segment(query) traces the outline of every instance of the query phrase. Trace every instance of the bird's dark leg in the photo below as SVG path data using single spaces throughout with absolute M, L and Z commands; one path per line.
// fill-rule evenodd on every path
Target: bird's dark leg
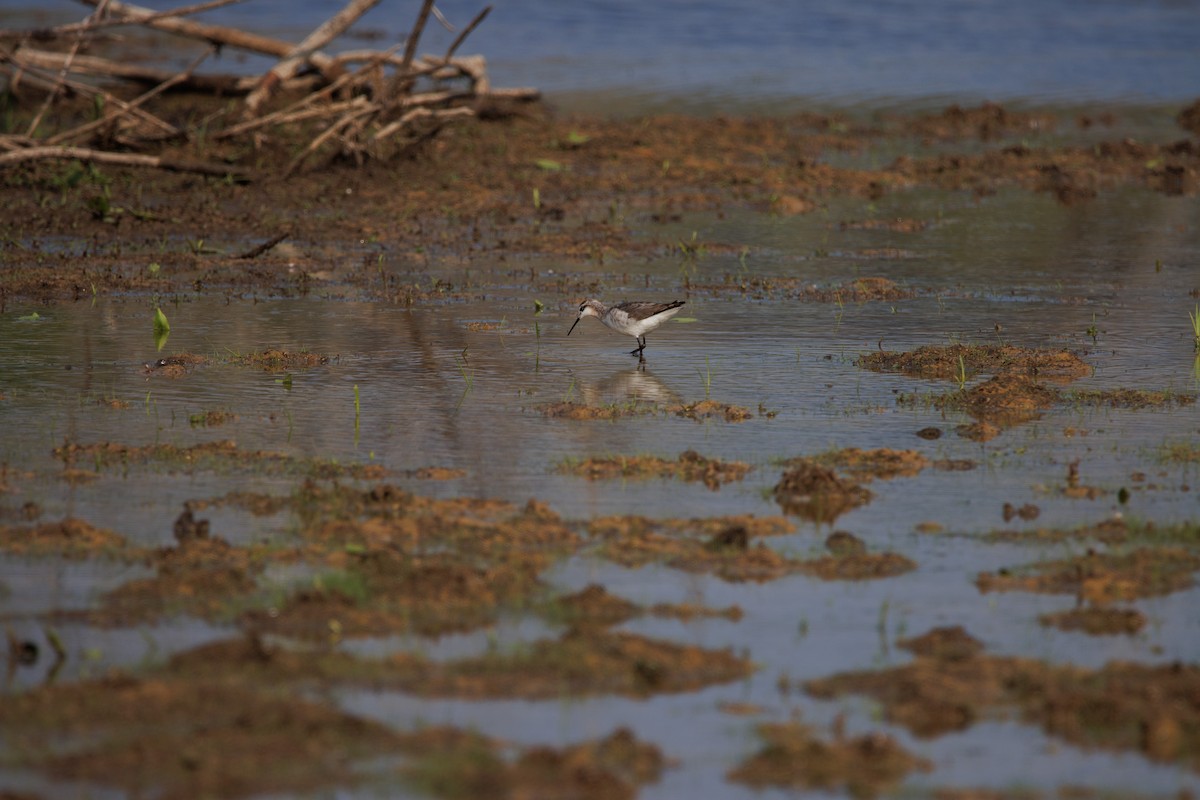
M 639 347 L 629 353 L 632 355 L 637 355 L 639 359 L 644 360 L 644 358 L 642 354 L 646 345 L 646 341 L 644 336 L 636 337 Z

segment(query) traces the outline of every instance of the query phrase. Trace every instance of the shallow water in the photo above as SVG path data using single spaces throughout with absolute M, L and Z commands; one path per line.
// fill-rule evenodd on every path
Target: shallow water
M 96 481 L 68 487 L 50 450 L 64 441 L 178 444 L 234 438 L 242 449 L 383 465 L 418 494 L 542 500 L 569 520 L 627 512 L 661 517 L 780 513 L 769 492 L 782 471 L 776 460 L 843 447 L 913 448 L 932 458 L 972 459 L 976 469 L 873 482 L 874 500 L 836 520 L 877 551 L 894 549 L 920 564 L 904 577 L 853 583 L 789 577 L 761 585 L 735 584 L 660 568 L 628 570 L 583 555 L 553 569 L 546 580 L 568 592 L 595 581 L 636 602 L 690 602 L 743 608 L 741 622 L 636 620 L 622 629 L 707 646 L 746 650 L 761 668 L 751 680 L 649 701 L 474 702 L 417 700 L 397 693 L 340 692 L 343 707 L 405 729 L 417 720 L 463 725 L 516 742 L 563 743 L 629 726 L 681 762 L 643 796 L 750 796 L 719 778 L 758 745 L 751 719 L 719 712 L 718 701 L 750 702 L 769 709 L 761 718 L 784 720 L 794 711 L 821 727 L 844 713 L 848 732 L 884 728 L 938 767 L 908 780 L 909 788 L 955 785 L 1055 788 L 1064 783 L 1154 793 L 1200 787 L 1198 776 L 1130 754 L 1088 753 L 1014 721 L 990 721 L 934 740 L 918 740 L 880 721 L 870 702 L 855 697 L 828 703 L 777 690 L 781 674 L 794 681 L 908 661 L 893 641 L 942 625 L 963 625 L 996 653 L 1097 667 L 1115 658 L 1150 663 L 1200 659 L 1199 589 L 1135 603 L 1152 621 L 1139 636 L 1091 637 L 1041 628 L 1036 615 L 1074 606 L 1070 597 L 979 593 L 974 574 L 1078 551 L 1079 544 L 982 544 L 976 535 L 1000 528 L 1088 524 L 1118 513 L 1153 522 L 1197 519 L 1198 468 L 1162 461 L 1163 444 L 1197 441 L 1200 419 L 1196 407 L 1140 411 L 1059 407 L 982 445 L 952 433 L 967 416 L 896 403 L 898 393 L 944 393 L 948 384 L 864 371 L 852 363 L 859 353 L 959 341 L 1079 349 L 1095 372 L 1070 388 L 1150 388 L 1195 393 L 1199 383 L 1188 318 L 1200 265 L 1200 201 L 1120 189 L 1073 208 L 1019 191 L 978 199 L 921 192 L 891 195 L 875 205 L 843 201 L 825 213 L 787 219 L 748 214 L 686 217 L 674 225 L 680 239 L 722 245 L 690 262 L 678 257 L 571 268 L 605 285 L 605 299 L 687 297 L 686 319 L 650 333 L 644 370 L 627 353 L 633 342 L 587 320 L 568 338 L 577 300 L 552 290 L 562 265 L 541 261 L 529 272 L 479 257 L 470 267 L 473 299 L 405 307 L 353 299 L 233 300 L 188 295 L 160 299 L 173 328 L 161 353 L 152 337 L 152 297 L 109 297 L 48 308 L 12 307 L 0 319 L 0 461 L 34 475 L 3 501 L 11 517 L 20 502 L 36 501 L 47 519 L 75 515 L 146 545 L 168 544 L 183 502 L 243 490 L 288 494 L 294 475 L 171 472 L 165 467 L 104 468 Z M 142 569 L 8 558 L 0 564 L 0 611 L 22 636 L 43 636 L 36 612 L 76 608 Z M 218 626 L 187 622 L 133 631 L 97 631 L 71 623 L 57 628 L 69 653 L 59 679 L 97 674 L 112 665 L 143 665 L 225 634 Z M 563 459 L 609 454 L 673 456 L 690 447 L 707 456 L 747 460 L 756 471 L 719 491 L 673 481 L 588 481 L 554 472 Z M 819 284 L 878 274 L 919 290 L 912 300 L 841 305 L 683 288 L 751 277 L 798 277 Z M 537 408 L 566 399 L 657 405 L 706 397 L 750 408 L 752 420 L 698 422 L 661 413 L 606 422 L 548 419 Z M 365 653 L 405 648 L 449 658 L 545 636 L 543 624 L 509 618 L 489 632 L 430 642 L 414 637 L 357 643 Z M 286 538 L 295 520 L 216 508 L 204 512 L 216 534 L 237 543 Z M 282 375 L 230 364 L 231 356 L 272 348 L 328 354 L 330 363 Z M 175 381 L 146 371 L 145 363 L 186 351 L 214 360 Z M 815 554 L 831 528 L 797 520 L 797 532 L 770 543 L 790 553 Z M 934 222 L 919 233 L 839 228 L 838 221 L 909 216 Z M 1097 500 L 1065 499 L 1067 465 L 1078 458 L 1082 482 L 1109 490 Z M 428 465 L 462 468 L 466 476 L 442 482 L 405 478 L 404 472 Z M 1037 522 L 1002 521 L 1005 503 L 1039 505 Z M 213 428 L 193 426 L 191 416 L 213 410 L 231 410 L 238 419 Z M 45 662 L 9 675 L 10 685 L 33 685 L 47 678 Z M 461 268 L 435 265 L 424 276 L 462 282 Z M 945 525 L 947 535 L 916 533 L 925 520 Z M 935 442 L 914 435 L 929 425 L 945 431 Z M 298 577 L 283 570 L 269 579 L 284 586 Z M 469 330 L 474 321 L 500 324 L 497 330 Z M 1127 505 L 1115 499 L 1122 486 L 1133 492 Z

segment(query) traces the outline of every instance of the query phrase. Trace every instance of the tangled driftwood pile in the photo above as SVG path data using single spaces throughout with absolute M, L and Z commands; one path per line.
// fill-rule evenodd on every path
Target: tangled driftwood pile
M 171 89 L 240 97 L 239 106 L 219 110 L 203 121 L 203 136 L 214 141 L 244 139 L 259 147 L 274 129 L 305 123 L 317 131 L 285 170 L 290 174 L 317 152 L 332 152 L 358 160 L 384 157 L 401 145 L 431 137 L 447 120 L 474 115 L 484 102 L 536 99 L 534 89 L 492 89 L 483 56 L 456 56 L 458 48 L 491 10 L 486 6 L 459 33 L 444 55 L 417 57 L 418 43 L 431 15 L 441 18 L 432 0 L 423 0 L 407 40 L 387 50 L 356 50 L 330 55 L 321 51 L 381 0 L 352 0 L 298 44 L 190 19 L 194 14 L 243 0 L 216 0 L 166 11 L 154 11 L 114 0 L 80 0 L 96 9 L 81 22 L 40 30 L 0 31 L 0 75 L 6 76 L 10 94 L 45 97 L 23 133 L 0 134 L 0 166 L 33 159 L 64 158 L 224 175 L 233 171 L 226 165 L 180 160 L 152 153 L 167 144 L 192 141 L 201 132 L 174 124 L 149 111 L 150 101 Z M 208 49 L 184 70 L 176 73 L 87 53 L 106 33 L 116 26 L 142 26 L 207 43 Z M 197 68 L 220 48 L 234 48 L 278 58 L 273 67 L 260 76 L 197 74 Z M 56 101 L 66 97 L 91 98 L 95 104 L 95 118 L 43 136 L 43 122 Z M 118 96 L 118 85 L 148 87 L 129 100 Z

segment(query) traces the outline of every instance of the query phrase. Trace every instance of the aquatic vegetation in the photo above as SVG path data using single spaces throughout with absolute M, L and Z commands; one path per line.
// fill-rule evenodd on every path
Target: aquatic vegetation
M 161 351 L 168 338 L 170 330 L 170 325 L 165 314 L 163 312 L 160 307 L 156 307 L 153 322 L 153 328 L 155 341 L 157 350 Z

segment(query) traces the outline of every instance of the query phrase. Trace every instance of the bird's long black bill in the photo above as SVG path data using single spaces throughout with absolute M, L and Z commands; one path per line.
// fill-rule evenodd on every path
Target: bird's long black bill
M 567 335 L 569 336 L 570 334 L 574 329 L 574 328 L 582 318 L 583 317 L 577 317 L 577 318 L 569 330 Z

